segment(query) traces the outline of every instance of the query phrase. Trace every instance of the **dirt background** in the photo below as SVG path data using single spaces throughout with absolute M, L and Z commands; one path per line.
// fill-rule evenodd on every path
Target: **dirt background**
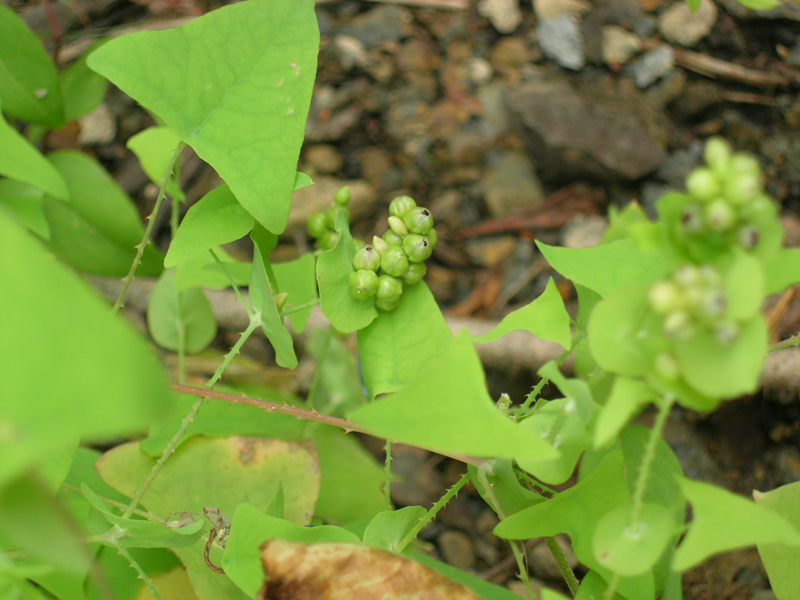
M 327 0 L 316 3 L 322 39 L 318 75 L 299 168 L 313 176 L 317 184 L 299 192 L 289 229 L 276 255 L 288 259 L 307 248 L 303 215 L 329 203 L 337 186 L 347 183 L 354 189 L 354 233 L 366 237 L 384 232 L 389 200 L 406 193 L 434 211 L 440 240 L 425 279 L 448 316 L 495 319 L 535 298 L 553 274 L 536 250 L 534 240 L 574 247 L 593 245 L 602 233 L 608 208 L 638 201 L 648 212 L 663 191 L 681 188 L 684 176 L 700 162 L 703 140 L 716 133 L 759 157 L 768 176 L 767 189 L 782 206 L 788 245 L 800 246 L 800 99 L 800 6 L 792 2 L 760 15 L 730 0 L 704 1 L 694 15 L 679 0 L 420 0 L 402 2 Z M 746 495 L 800 479 L 800 407 L 792 394 L 774 390 L 728 403 L 710 417 L 675 411 L 665 434 L 690 477 L 702 478 Z M 221 5 L 201 0 L 78 0 L 54 4 L 5 1 L 54 47 L 65 65 L 96 37 L 178 24 Z M 143 216 L 150 212 L 157 193 L 125 146 L 126 139 L 153 123 L 148 115 L 115 88 L 94 114 L 47 136 L 45 149 L 80 148 L 98 157 L 139 205 Z M 497 519 L 476 494 L 467 490 L 422 535 L 435 553 L 454 565 L 515 589 L 513 564 L 507 547 L 490 534 Z M 774 598 L 755 550 L 746 550 L 716 558 L 683 577 L 686 600 L 767 600 Z M 397 447 L 395 468 L 406 480 L 393 488 L 396 504 L 431 504 L 464 468 L 416 449 Z M 800 330 L 800 302 L 791 294 L 771 300 L 767 308 L 776 340 Z M 519 400 L 536 381 L 530 368 L 489 370 L 492 395 L 507 392 Z M 189 156 L 181 174 L 190 205 L 220 181 L 196 156 Z M 564 590 L 544 544 L 529 545 L 530 571 L 537 585 Z M 156 226 L 157 241 L 166 242 L 168 210 L 162 210 Z M 565 300 L 574 303 L 572 286 L 556 278 Z M 259 346 L 250 350 L 258 360 L 268 359 L 269 350 Z

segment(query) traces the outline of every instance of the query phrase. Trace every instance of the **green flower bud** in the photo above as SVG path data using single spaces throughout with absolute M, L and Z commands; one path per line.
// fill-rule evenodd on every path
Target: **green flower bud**
M 307 224 L 307 231 L 313 238 L 317 239 L 321 237 L 329 230 L 327 226 L 325 213 L 313 213 L 308 217 Z
M 353 237 L 352 239 L 354 246 L 356 250 L 359 250 L 363 248 L 367 245 L 363 240 L 357 237 Z
M 730 174 L 750 175 L 756 178 L 760 181 L 762 174 L 761 167 L 757 159 L 751 155 L 746 153 L 736 153 L 731 158 L 729 165 Z
M 496 403 L 497 407 L 502 411 L 506 411 L 511 407 L 512 403 L 510 396 L 506 393 L 502 393 L 500 397 Z
M 728 166 L 732 156 L 732 151 L 730 145 L 723 139 L 719 137 L 711 137 L 706 143 L 704 150 L 704 157 L 706 162 L 714 171 L 718 176 L 727 172 Z
M 674 274 L 673 277 L 676 283 L 682 287 L 687 288 L 701 285 L 702 277 L 698 268 L 689 264 L 685 264 L 678 268 Z
M 404 219 L 405 225 L 409 231 L 416 234 L 425 235 L 433 228 L 433 218 L 429 210 L 426 208 L 419 207 L 414 209 L 407 214 Z
M 388 223 L 391 231 L 400 237 L 403 238 L 409 234 L 408 230 L 402 219 L 391 215 L 388 219 Z
M 686 185 L 688 193 L 698 200 L 705 202 L 709 201 L 716 197 L 720 191 L 720 185 L 717 178 L 711 169 L 705 167 L 701 167 L 693 170 L 686 179 Z
M 435 229 L 431 227 L 431 230 L 426 234 L 432 251 L 435 247 L 438 241 L 438 235 Z
M 774 211 L 770 197 L 765 194 L 759 194 L 753 199 L 739 208 L 739 213 L 741 218 L 746 221 L 756 221 L 770 211 Z
M 336 192 L 334 196 L 334 203 L 341 207 L 346 207 L 349 203 L 351 199 L 351 191 L 349 186 L 341 186 Z
M 421 263 L 431 256 L 432 249 L 427 238 L 418 234 L 411 234 L 403 240 L 403 250 L 409 261 L 413 263 Z
M 759 195 L 762 191 L 761 176 L 750 173 L 732 173 L 726 182 L 724 188 L 725 197 L 733 206 L 740 206 L 751 201 Z
M 350 218 L 350 213 L 348 209 L 337 206 L 333 206 L 325 211 L 326 225 L 330 230 L 334 230 L 334 226 L 335 222 L 337 216 L 340 211 L 344 211 L 347 216 L 348 222 Z
M 390 246 L 402 246 L 403 238 L 399 235 L 395 233 L 391 228 L 385 232 L 383 236 L 383 240 Z
M 390 312 L 396 309 L 399 305 L 400 301 L 400 297 L 396 297 L 398 298 L 394 300 L 385 300 L 378 298 L 375 302 L 375 307 L 379 310 L 386 312 Z
M 361 300 L 367 300 L 375 295 L 379 287 L 379 278 L 375 271 L 363 269 L 350 274 L 348 281 L 351 295 L 355 298 Z
M 700 233 L 705 227 L 705 222 L 703 218 L 701 207 L 696 204 L 685 206 L 681 214 L 681 223 L 684 230 L 688 233 Z
M 736 230 L 736 239 L 738 244 L 743 248 L 749 250 L 755 247 L 760 240 L 760 234 L 757 228 L 751 225 L 745 225 Z
M 409 267 L 409 261 L 406 255 L 400 247 L 390 247 L 380 256 L 380 268 L 386 273 L 394 277 L 401 277 L 405 274 Z
M 737 218 L 736 213 L 729 203 L 724 198 L 718 198 L 707 205 L 704 216 L 707 224 L 712 230 L 719 231 L 725 231 L 731 228 L 735 223 Z
M 714 331 L 715 335 L 720 342 L 725 345 L 730 345 L 737 340 L 739 333 L 739 326 L 733 320 L 725 319 L 717 324 Z
M 703 283 L 706 287 L 716 288 L 720 287 L 722 283 L 722 279 L 718 271 L 710 265 L 703 265 L 697 270 Z
M 282 293 L 274 294 L 273 297 L 275 301 L 278 311 L 282 310 L 285 305 L 288 298 L 288 293 L 284 292 Z
M 667 380 L 672 381 L 676 380 L 680 374 L 680 367 L 675 357 L 668 353 L 661 353 L 656 357 L 654 367 L 657 374 Z
M 327 230 L 321 237 L 317 239 L 317 247 L 322 250 L 329 250 L 334 248 L 338 242 L 340 235 L 339 233 L 334 231 Z
M 690 336 L 692 332 L 692 324 L 690 316 L 686 311 L 681 310 L 677 310 L 668 314 L 665 319 L 663 325 L 664 334 L 670 337 L 684 339 Z
M 388 274 L 382 274 L 378 279 L 378 286 L 376 294 L 377 299 L 387 302 L 399 301 L 399 299 L 402 294 L 403 288 L 403 284 L 401 280 Z
M 416 203 L 410 196 L 398 196 L 389 204 L 389 215 L 403 219 L 408 212 L 416 208 Z
M 410 285 L 417 283 L 425 276 L 427 270 L 426 265 L 422 262 L 418 263 L 410 263 L 409 267 L 405 274 L 403 274 L 402 279 L 405 284 Z
M 372 245 L 374 249 L 379 255 L 383 255 L 384 252 L 388 249 L 389 245 L 383 238 L 377 236 L 373 236 Z
M 656 313 L 664 315 L 680 307 L 681 302 L 680 293 L 676 286 L 671 281 L 660 281 L 653 285 L 650 289 L 648 296 L 648 301 L 651 307 Z
M 727 301 L 725 295 L 720 291 L 707 291 L 701 295 L 698 305 L 699 314 L 707 320 L 711 319 L 715 319 L 724 313 L 727 305 Z
M 357 270 L 365 269 L 368 270 L 377 271 L 381 265 L 381 255 L 376 252 L 372 246 L 364 246 L 364 247 L 356 251 L 353 261 L 353 267 Z

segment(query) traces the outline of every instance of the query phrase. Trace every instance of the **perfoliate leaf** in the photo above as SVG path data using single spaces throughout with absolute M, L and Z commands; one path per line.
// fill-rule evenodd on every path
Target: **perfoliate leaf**
M 175 172 L 168 172 L 173 155 L 181 143 L 180 138 L 168 128 L 155 126 L 144 130 L 131 137 L 125 145 L 137 156 L 143 169 L 152 182 L 161 187 L 163 179 L 167 177 L 166 190 L 167 194 L 175 201 L 181 202 L 186 198 L 175 176 Z
M 421 506 L 409 506 L 393 511 L 384 511 L 376 515 L 367 526 L 363 538 L 364 544 L 392 552 L 397 552 L 397 547 L 402 540 L 425 515 L 427 511 Z
M 778 600 L 791 600 L 800 587 L 800 571 L 797 567 L 800 556 L 800 547 L 792 545 L 758 543 L 758 550 L 763 562 L 770 580 L 771 587 Z M 775 512 L 792 524 L 800 532 L 800 482 L 795 482 L 775 489 L 766 493 L 754 492 L 754 498 L 757 505 L 763 506 Z

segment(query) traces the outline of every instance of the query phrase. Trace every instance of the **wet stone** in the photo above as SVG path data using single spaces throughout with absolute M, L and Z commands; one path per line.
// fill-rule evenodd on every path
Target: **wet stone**
M 563 14 L 551 19 L 541 20 L 537 23 L 536 28 L 539 44 L 545 56 L 555 61 L 562 67 L 576 71 L 582 69 L 585 63 L 584 44 L 579 25 L 572 16 Z
M 702 0 L 697 10 L 692 12 L 685 2 L 676 2 L 661 15 L 658 22 L 659 30 L 666 40 L 688 47 L 692 47 L 710 32 L 716 21 L 718 12 L 715 4 L 710 0 Z

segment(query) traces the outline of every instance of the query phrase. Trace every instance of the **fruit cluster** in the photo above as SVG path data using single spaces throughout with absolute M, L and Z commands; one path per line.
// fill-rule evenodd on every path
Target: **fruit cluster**
M 337 190 L 334 196 L 334 200 L 331 206 L 323 213 L 314 213 L 309 216 L 307 222 L 307 232 L 315 239 L 316 247 L 321 250 L 329 250 L 335 247 L 338 241 L 340 234 L 334 230 L 334 225 L 336 218 L 340 211 L 345 211 L 348 215 L 349 220 L 349 212 L 347 208 L 351 198 L 351 194 L 349 186 L 343 186 Z
M 375 307 L 383 311 L 392 311 L 399 305 L 404 285 L 411 285 L 421 280 L 426 272 L 425 260 L 430 257 L 437 240 L 431 213 L 427 208 L 417 207 L 415 201 L 406 195 L 394 199 L 389 206 L 388 230 L 382 237 L 374 236 L 371 244 L 357 249 L 352 266 L 357 270 L 349 276 L 350 292 L 354 298 L 365 301 L 375 296 Z
M 686 179 L 687 190 L 693 202 L 684 207 L 681 218 L 684 231 L 689 234 L 700 234 L 717 233 L 731 236 L 731 241 L 748 251 L 758 245 L 760 235 L 757 225 L 760 215 L 770 209 L 770 200 L 763 192 L 761 169 L 756 159 L 746 153 L 733 153 L 728 143 L 720 138 L 711 138 L 706 144 L 704 151 L 706 166 L 694 169 Z
M 726 316 L 727 300 L 722 286 L 723 282 L 720 274 L 714 267 L 707 265 L 698 267 L 687 264 L 678 268 L 671 278 L 660 281 L 653 285 L 649 292 L 648 299 L 650 307 L 657 313 L 663 316 L 663 332 L 667 337 L 680 340 L 690 338 L 700 327 L 712 331 L 723 344 L 729 344 L 736 340 L 738 332 L 738 324 Z

